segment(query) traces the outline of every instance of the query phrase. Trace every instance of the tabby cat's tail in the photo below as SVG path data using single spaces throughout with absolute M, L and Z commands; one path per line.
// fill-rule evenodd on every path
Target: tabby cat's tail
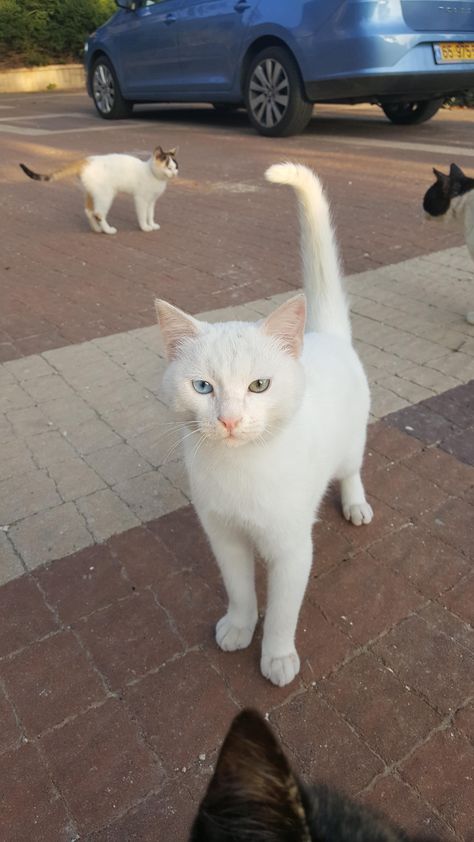
M 348 303 L 343 288 L 337 246 L 331 220 L 329 206 L 321 184 L 316 174 L 306 166 L 290 163 L 282 163 L 270 167 L 265 173 L 265 178 L 271 182 L 290 185 L 295 189 L 299 202 L 299 214 L 301 229 L 301 245 L 303 265 L 304 287 L 307 299 L 308 311 L 307 329 L 320 332 L 336 334 L 350 340 L 351 334 Z
M 20 163 L 19 166 L 28 177 L 34 180 L 43 181 L 56 181 L 75 175 L 80 175 L 84 166 L 87 162 L 86 159 L 80 159 L 50 174 L 41 174 L 33 171 L 23 163 Z

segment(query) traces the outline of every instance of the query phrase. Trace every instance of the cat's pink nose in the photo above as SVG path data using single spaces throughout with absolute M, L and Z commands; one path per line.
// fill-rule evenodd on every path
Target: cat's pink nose
M 227 430 L 231 433 L 240 422 L 241 418 L 229 417 L 219 417 L 218 421 L 219 420 Z

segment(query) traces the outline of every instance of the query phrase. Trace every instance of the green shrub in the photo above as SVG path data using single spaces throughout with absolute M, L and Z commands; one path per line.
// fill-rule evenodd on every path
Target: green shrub
M 54 61 L 61 61 L 80 58 L 86 37 L 112 14 L 116 8 L 114 0 L 0 0 L 0 53 L 4 61 L 10 56 L 21 57 L 28 64 L 42 64 Z

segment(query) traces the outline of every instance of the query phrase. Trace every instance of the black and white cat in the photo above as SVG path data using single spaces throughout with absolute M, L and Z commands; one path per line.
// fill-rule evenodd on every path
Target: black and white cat
M 175 148 L 166 152 L 158 145 L 148 160 L 144 161 L 134 156 L 125 154 L 111 154 L 92 156 L 80 159 L 48 175 L 39 174 L 33 171 L 24 164 L 20 164 L 21 169 L 33 180 L 46 181 L 57 181 L 74 175 L 78 176 L 85 193 L 85 212 L 92 230 L 98 233 L 115 234 L 118 230 L 107 222 L 107 215 L 117 194 L 122 193 L 133 195 L 139 225 L 142 231 L 149 232 L 161 228 L 154 220 L 154 210 L 157 199 L 164 193 L 169 179 L 179 174 Z
M 245 710 L 236 716 L 225 739 L 218 758 L 215 770 L 192 827 L 190 842 L 421 842 L 422 837 L 410 836 L 381 815 L 324 785 L 305 785 L 295 776 L 278 742 L 265 720 L 255 711 Z
M 439 219 L 452 221 L 462 228 L 465 240 L 470 256 L 474 261 L 474 178 L 467 177 L 456 164 L 452 163 L 448 174 L 443 173 L 433 167 L 433 171 L 436 177 L 436 181 L 426 192 L 423 201 L 423 208 L 429 217 Z M 467 322 L 474 325 L 474 311 L 470 311 L 466 315 Z

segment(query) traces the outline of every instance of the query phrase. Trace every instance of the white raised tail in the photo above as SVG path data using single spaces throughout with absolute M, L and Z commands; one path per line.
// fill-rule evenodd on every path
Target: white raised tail
M 308 307 L 307 330 L 333 334 L 351 340 L 351 332 L 348 303 L 343 287 L 337 246 L 331 222 L 329 205 L 320 181 L 316 174 L 305 165 L 290 163 L 272 165 L 265 173 L 265 177 L 268 181 L 292 186 L 296 192 L 299 202 L 299 213 L 301 229 L 301 246 L 303 265 L 303 278 Z

